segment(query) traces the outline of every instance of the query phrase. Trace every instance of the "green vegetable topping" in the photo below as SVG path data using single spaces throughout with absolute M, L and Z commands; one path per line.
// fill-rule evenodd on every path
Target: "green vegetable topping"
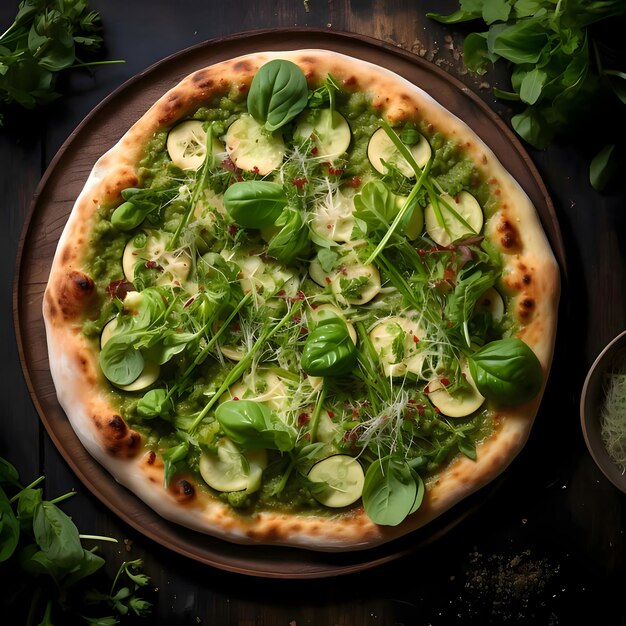
M 307 374 L 315 376 L 340 376 L 350 373 L 356 365 L 357 359 L 356 348 L 350 336 L 346 323 L 337 316 L 331 316 L 321 320 L 314 329 L 310 331 L 303 349 L 301 363 L 302 368 Z
M 287 203 L 287 198 L 281 185 L 267 181 L 244 181 L 235 183 L 228 188 L 224 195 L 224 206 L 234 221 L 245 228 L 261 228 L 273 225 L 280 216 Z
M 276 59 L 263 65 L 254 77 L 251 84 L 247 103 L 249 112 L 257 121 L 265 124 L 265 128 L 272 132 L 282 127 L 295 118 L 306 107 L 309 95 L 306 78 L 300 68 L 292 62 L 284 60 Z
M 471 375 L 481 394 L 499 404 L 506 405 L 515 405 L 529 401 L 539 393 L 543 383 L 543 372 L 540 362 L 529 346 L 518 338 L 506 338 L 489 343 L 468 358 Z

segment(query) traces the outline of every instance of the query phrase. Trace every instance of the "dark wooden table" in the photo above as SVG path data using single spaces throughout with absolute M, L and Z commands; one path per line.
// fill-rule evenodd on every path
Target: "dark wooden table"
M 528 445 L 507 471 L 503 485 L 468 519 L 426 548 L 382 566 L 339 578 L 302 581 L 269 579 L 235 575 L 194 562 L 169 551 L 122 522 L 77 480 L 43 429 L 25 383 L 15 341 L 12 310 L 13 279 L 19 241 L 36 186 L 55 153 L 89 111 L 125 81 L 166 56 L 209 39 L 260 28 L 314 27 L 367 35 L 422 56 L 461 80 L 507 120 L 510 110 L 492 97 L 490 86 L 506 86 L 503 68 L 478 78 L 464 72 L 460 54 L 464 30 L 440 25 L 424 17 L 428 10 L 451 11 L 457 3 L 443 0 L 355 0 L 246 2 L 242 0 L 91 0 L 90 5 L 103 15 L 108 58 L 124 58 L 127 63 L 99 68 L 93 77 L 77 73 L 67 79 L 68 95 L 43 111 L 16 117 L 0 133 L 0 253 L 2 260 L 0 275 L 0 386 L 0 455 L 15 463 L 25 483 L 44 473 L 47 498 L 75 489 L 80 493 L 64 505 L 82 532 L 115 536 L 121 543 L 102 547 L 112 572 L 123 559 L 141 557 L 157 591 L 150 594 L 155 603 L 151 622 L 161 624 L 260 625 L 396 625 L 516 623 L 539 624 L 625 624 L 624 496 L 604 478 L 585 449 L 577 410 L 586 370 L 603 346 L 626 326 L 626 268 L 623 239 L 626 234 L 626 191 L 598 195 L 587 182 L 588 148 L 576 137 L 561 139 L 544 151 L 528 150 L 554 201 L 565 246 L 568 274 L 561 315 L 556 357 L 546 398 Z M 0 32 L 10 24 L 17 8 L 12 1 L 0 2 Z

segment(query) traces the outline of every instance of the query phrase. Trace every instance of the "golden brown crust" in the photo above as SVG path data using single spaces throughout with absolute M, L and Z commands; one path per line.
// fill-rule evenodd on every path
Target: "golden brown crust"
M 494 478 L 511 462 L 527 440 L 541 395 L 528 404 L 498 413 L 495 432 L 478 446 L 477 462 L 460 456 L 429 485 L 420 510 L 397 527 L 379 527 L 370 521 L 361 508 L 320 518 L 267 512 L 246 518 L 211 496 L 189 476 L 175 476 L 166 492 L 163 486 L 163 464 L 153 452 L 144 451 L 139 437 L 109 405 L 105 383 L 97 361 L 96 350 L 80 332 L 80 317 L 92 314 L 94 284 L 81 268 L 81 258 L 87 246 L 94 213 L 101 204 L 119 200 L 121 190 L 138 183 L 137 164 L 144 146 L 155 132 L 184 118 L 204 102 L 219 94 L 246 94 L 251 80 L 259 67 L 272 58 L 288 58 L 300 65 L 311 84 L 316 84 L 330 74 L 340 79 L 346 89 L 371 93 L 373 106 L 392 122 L 422 116 L 432 128 L 461 143 L 489 184 L 491 196 L 499 198 L 498 209 L 485 225 L 486 234 L 501 251 L 505 262 L 501 287 L 512 297 L 520 327 L 519 336 L 531 346 L 540 360 L 547 378 L 553 350 L 559 294 L 559 271 L 531 201 L 483 143 L 465 125 L 418 88 L 390 72 L 356 59 L 320 50 L 261 53 L 224 62 L 193 73 L 158 100 L 113 149 L 98 160 L 76 204 L 59 243 L 44 300 L 44 315 L 47 329 L 50 363 L 59 399 L 83 444 L 113 475 L 165 518 L 231 541 L 291 545 L 320 550 L 352 550 L 375 546 L 421 527 Z

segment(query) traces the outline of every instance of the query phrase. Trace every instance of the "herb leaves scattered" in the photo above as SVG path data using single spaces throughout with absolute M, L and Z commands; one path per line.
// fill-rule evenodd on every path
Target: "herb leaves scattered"
M 82 540 L 117 541 L 111 538 L 81 535 L 71 518 L 56 505 L 75 494 L 70 493 L 52 500 L 43 500 L 43 490 L 37 487 L 43 476 L 24 488 L 20 483 L 18 472 L 8 461 L 0 458 L 0 572 L 4 582 L 3 597 L 12 604 L 1 603 L 0 606 L 16 617 L 15 611 L 21 604 L 26 608 L 20 624 L 50 626 L 54 623 L 72 624 L 84 623 L 102 626 L 112 626 L 119 623 L 119 617 L 131 614 L 138 616 L 146 615 L 150 611 L 151 603 L 136 594 L 150 583 L 150 579 L 140 571 L 141 559 L 122 563 L 112 585 L 103 592 L 99 588 L 107 581 L 96 574 L 105 566 L 105 560 L 95 553 L 98 548 L 86 549 Z
M 464 62 L 467 68 L 479 74 L 484 74 L 490 64 L 502 59 L 511 63 L 511 91 L 495 89 L 494 94 L 501 99 L 518 102 L 523 109 L 510 119 L 514 130 L 531 145 L 537 148 L 546 148 L 558 133 L 580 132 L 580 124 L 590 113 L 593 120 L 593 133 L 598 137 L 613 137 L 620 122 L 619 115 L 606 115 L 606 107 L 626 102 L 626 59 L 616 54 L 618 45 L 596 35 L 594 25 L 611 17 L 626 15 L 626 5 L 620 0 L 580 1 L 556 2 L 548 0 L 460 0 L 458 10 L 447 16 L 429 12 L 427 16 L 446 24 L 482 20 L 488 28 L 483 32 L 472 32 L 467 35 L 464 46 Z M 617 156 L 609 144 L 600 148 L 591 165 L 590 180 L 595 189 L 602 190 L 608 182 L 613 159 Z
M 98 12 L 90 10 L 86 0 L 22 0 L 19 4 L 18 12 L 14 21 L 0 37 L 0 108 L 10 104 L 16 104 L 27 109 L 48 103 L 61 96 L 56 87 L 56 80 L 59 73 L 70 68 L 89 67 L 105 63 L 114 63 L 118 61 L 87 61 L 82 58 L 82 54 L 91 55 L 99 50 L 102 44 L 100 16 Z M 3 118 L 0 112 L 0 125 Z

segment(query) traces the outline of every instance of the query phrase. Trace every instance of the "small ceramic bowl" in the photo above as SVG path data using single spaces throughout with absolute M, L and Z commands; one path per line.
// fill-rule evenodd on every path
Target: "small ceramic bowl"
M 606 346 L 595 360 L 588 373 L 582 391 L 580 409 L 582 432 L 591 456 L 604 474 L 617 488 L 626 494 L 626 473 L 610 457 L 601 438 L 601 423 L 600 419 L 601 409 L 605 396 L 605 376 L 618 352 L 626 349 L 626 330 L 616 337 Z

